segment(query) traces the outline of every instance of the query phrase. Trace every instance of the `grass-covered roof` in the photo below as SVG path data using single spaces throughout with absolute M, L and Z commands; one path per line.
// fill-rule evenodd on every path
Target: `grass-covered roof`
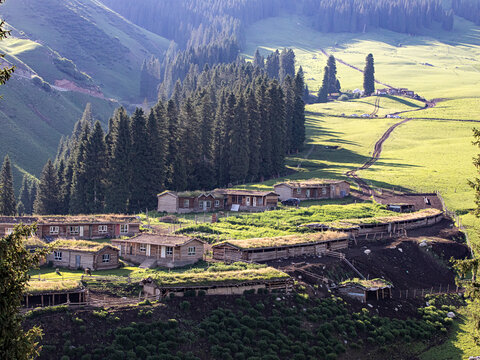
M 324 227 L 334 229 L 349 229 L 357 227 L 361 225 L 374 224 L 384 224 L 414 220 L 416 220 L 428 217 L 439 215 L 443 213 L 443 211 L 432 208 L 424 209 L 416 212 L 408 213 L 400 213 L 395 215 L 389 216 L 383 216 L 371 218 L 366 218 L 348 219 L 322 224 L 307 224 L 304 226 L 317 227 Z
M 93 242 L 95 241 L 77 240 L 72 240 L 60 239 L 51 243 L 54 250 L 66 250 L 77 251 L 90 252 L 95 253 L 105 248 L 112 248 L 117 249 L 111 245 L 103 243 Z
M 336 184 L 346 182 L 345 180 L 324 179 L 316 178 L 311 178 L 313 179 L 297 180 L 288 180 L 284 182 L 275 184 L 275 186 L 281 185 L 285 185 L 296 188 L 301 188 L 331 184 Z
M 249 249 L 266 248 L 287 246 L 312 243 L 322 242 L 334 240 L 348 239 L 348 234 L 340 232 L 328 231 L 312 233 L 303 233 L 276 237 L 262 238 L 257 238 L 238 240 L 230 240 L 222 242 L 214 246 L 225 244 L 231 245 L 241 249 Z
M 257 268 L 250 268 L 238 270 L 220 271 L 210 271 L 175 273 L 152 275 L 150 276 L 158 286 L 165 287 L 201 286 L 205 285 L 226 284 L 234 284 L 261 281 L 283 279 L 290 278 L 287 274 L 271 267 L 259 267 Z
M 374 290 L 384 288 L 389 288 L 394 286 L 389 282 L 384 279 L 379 278 L 371 279 L 367 280 L 367 279 L 352 278 L 354 279 L 349 279 L 340 283 L 341 286 L 345 286 L 352 285 L 358 286 L 366 290 Z
M 82 288 L 81 282 L 77 280 L 50 281 L 46 280 L 42 281 L 30 280 L 27 285 L 26 293 L 32 294 L 36 294 L 54 292 L 72 291 L 73 290 Z

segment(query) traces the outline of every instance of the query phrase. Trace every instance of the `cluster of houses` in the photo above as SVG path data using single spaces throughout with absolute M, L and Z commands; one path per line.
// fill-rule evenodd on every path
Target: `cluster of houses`
M 415 92 L 406 88 L 383 88 L 381 89 L 377 89 L 375 93 L 377 95 L 389 95 L 400 96 L 415 97 Z
M 207 192 L 201 191 L 178 192 L 170 191 L 165 191 L 157 195 L 158 201 L 157 211 L 169 213 L 210 212 L 217 211 L 262 211 L 275 209 L 278 205 L 278 201 L 282 201 L 292 198 L 296 198 L 300 200 L 317 200 L 342 198 L 348 196 L 350 192 L 350 184 L 346 181 L 341 180 L 319 179 L 309 179 L 311 180 L 293 181 L 284 182 L 274 185 L 273 191 L 246 190 L 240 189 L 218 189 Z

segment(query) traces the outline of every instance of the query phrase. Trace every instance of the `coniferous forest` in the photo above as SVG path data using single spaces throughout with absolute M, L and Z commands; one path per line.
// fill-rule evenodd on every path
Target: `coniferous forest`
M 187 74 L 183 83 L 177 82 L 169 101 L 161 100 L 147 113 L 138 108 L 131 116 L 121 107 L 110 120 L 107 132 L 103 130 L 99 122 L 94 122 L 91 108 L 87 106 L 83 117 L 77 123 L 71 136 L 61 140 L 55 161 L 46 164 L 41 177 L 34 209 L 35 213 L 64 214 L 111 212 L 116 213 L 137 212 L 156 205 L 156 194 L 165 189 L 180 191 L 184 190 L 209 189 L 235 183 L 260 180 L 284 173 L 284 161 L 287 154 L 302 150 L 305 137 L 304 95 L 305 89 L 302 69 L 295 73 L 295 56 L 292 50 L 273 52 L 265 61 L 258 53 L 254 63 L 239 60 L 230 64 L 206 65 L 201 73 L 192 68 Z

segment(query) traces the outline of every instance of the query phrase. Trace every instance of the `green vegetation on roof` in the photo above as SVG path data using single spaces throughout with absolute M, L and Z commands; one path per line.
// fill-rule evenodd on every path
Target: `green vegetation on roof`
M 38 281 L 32 280 L 28 282 L 26 293 L 33 294 L 37 293 L 54 292 L 68 291 L 80 288 L 82 287 L 81 282 L 77 280 L 52 281 Z
M 114 248 L 112 246 L 107 244 L 90 241 L 82 240 L 70 240 L 60 239 L 53 242 L 52 245 L 54 249 L 75 250 L 77 251 L 90 252 L 94 253 L 106 247 Z
M 25 240 L 24 241 L 25 246 L 35 246 L 42 247 L 47 245 L 41 240 L 38 237 L 34 236 L 29 238 Z
M 378 278 L 366 280 L 368 279 L 366 279 L 352 278 L 354 279 L 349 279 L 340 283 L 340 285 L 358 285 L 365 289 L 377 288 L 392 287 L 392 283 L 389 282 L 384 279 Z
M 221 263 L 218 265 L 214 265 L 205 270 L 198 269 L 181 273 L 155 274 L 150 275 L 157 285 L 164 287 L 198 286 L 209 285 L 213 285 L 221 283 L 228 284 L 236 284 L 255 281 L 283 279 L 289 278 L 289 275 L 273 268 L 262 265 L 239 263 L 228 265 Z
M 338 229 L 346 229 L 354 227 L 358 225 L 373 224 L 383 224 L 396 222 L 403 221 L 416 220 L 421 219 L 425 217 L 434 216 L 442 214 L 441 210 L 431 208 L 429 209 L 425 209 L 412 213 L 398 214 L 394 216 L 384 216 L 372 218 L 347 219 L 345 220 L 337 221 L 326 224 L 328 227 Z
M 295 245 L 309 243 L 313 243 L 332 240 L 349 238 L 346 233 L 330 231 L 302 234 L 298 234 L 267 238 L 258 238 L 239 240 L 233 240 L 225 241 L 219 244 L 229 244 L 243 249 L 247 249 L 271 247 L 278 247 Z

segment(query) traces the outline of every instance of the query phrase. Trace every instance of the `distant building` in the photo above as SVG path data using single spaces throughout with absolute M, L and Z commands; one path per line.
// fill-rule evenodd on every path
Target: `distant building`
M 166 191 L 157 195 L 158 201 L 158 212 L 176 213 L 207 212 L 221 210 L 252 211 L 263 211 L 269 209 L 276 208 L 278 201 L 278 195 L 271 191 L 242 190 L 228 189 L 217 189 L 210 192 L 194 191 L 178 192 Z
M 390 299 L 392 296 L 392 291 L 393 285 L 383 279 L 373 279 L 369 280 L 363 279 L 351 279 L 341 283 L 338 288 L 338 292 L 343 295 L 356 299 L 364 303 L 368 301 L 377 300 Z
M 275 193 L 279 194 L 281 201 L 291 198 L 297 198 L 301 200 L 309 200 L 332 199 L 347 197 L 350 193 L 350 184 L 346 181 L 341 180 L 319 179 L 310 179 L 308 180 L 290 181 L 274 185 Z
M 81 215 L 77 216 L 38 216 L 16 217 L 0 217 L 0 238 L 13 232 L 14 226 L 21 223 L 26 225 L 37 224 L 37 236 L 48 241 L 58 238 L 89 239 L 113 238 L 121 236 L 132 236 L 139 233 L 140 221 L 133 216 L 117 215 Z
M 60 239 L 53 242 L 52 245 L 54 249 L 53 253 L 47 255 L 46 261 L 56 267 L 61 267 L 73 269 L 84 269 L 88 268 L 92 270 L 98 270 L 113 269 L 119 267 L 119 249 L 111 245 L 96 242 L 81 240 L 72 240 Z
M 160 266 L 172 268 L 193 264 L 203 259 L 205 248 L 205 242 L 199 239 L 185 236 L 175 235 L 151 234 L 145 233 L 138 236 L 127 239 L 118 239 L 112 240 L 112 244 L 120 249 L 120 255 L 127 260 L 139 264 L 144 264 L 140 267 L 150 267 Z

